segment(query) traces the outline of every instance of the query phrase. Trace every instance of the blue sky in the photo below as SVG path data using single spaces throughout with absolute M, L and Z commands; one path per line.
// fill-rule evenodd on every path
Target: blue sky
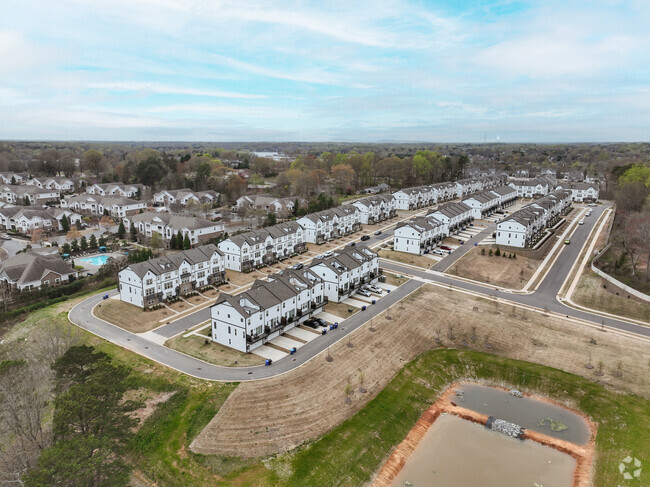
M 0 17 L 0 139 L 247 141 L 359 141 L 522 142 L 649 141 L 650 135 L 650 4 L 647 0 L 445 1 L 367 0 L 316 2 L 295 1 L 143 0 L 5 0 Z

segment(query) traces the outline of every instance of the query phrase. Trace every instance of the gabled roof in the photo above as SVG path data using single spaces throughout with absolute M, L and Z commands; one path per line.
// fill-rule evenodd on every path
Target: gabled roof
M 44 276 L 51 272 L 63 275 L 76 274 L 76 271 L 61 258 L 56 250 L 52 253 L 31 252 L 21 253 L 0 263 L 0 273 L 4 273 L 11 282 L 20 285 L 36 281 L 40 281 Z
M 183 262 L 187 261 L 192 264 L 196 264 L 201 262 L 205 262 L 211 259 L 215 252 L 222 256 L 224 254 L 213 244 L 209 244 L 184 251 L 153 259 L 138 263 L 128 265 L 124 270 L 129 269 L 141 278 L 145 276 L 147 272 L 151 272 L 156 275 L 164 274 L 178 269 Z

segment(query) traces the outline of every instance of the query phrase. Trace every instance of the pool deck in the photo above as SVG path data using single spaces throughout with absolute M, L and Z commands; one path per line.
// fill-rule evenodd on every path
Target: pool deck
M 458 406 L 453 400 L 456 388 L 462 388 L 463 383 L 454 383 L 446 390 L 436 402 L 425 411 L 405 438 L 396 448 L 382 467 L 372 482 L 371 487 L 388 487 L 406 463 L 410 455 L 418 446 L 428 430 L 442 413 L 452 414 L 462 419 L 485 425 L 489 416 L 478 412 Z M 573 487 L 589 487 L 595 449 L 596 425 L 586 417 L 578 411 L 572 411 L 585 419 L 591 430 L 591 437 L 588 443 L 584 445 L 579 445 L 530 430 L 526 430 L 526 438 L 555 449 L 571 456 L 576 460 L 576 467 L 573 478 Z M 531 396 L 539 400 L 547 401 L 547 399 Z
M 97 253 L 86 255 L 73 257 L 70 259 L 74 260 L 75 264 L 83 266 L 85 272 L 90 272 L 95 273 L 103 264 L 99 265 L 95 264 L 85 261 L 87 259 L 94 259 L 98 257 L 104 257 L 108 258 L 121 256 L 122 254 L 118 252 L 107 252 L 103 253 Z

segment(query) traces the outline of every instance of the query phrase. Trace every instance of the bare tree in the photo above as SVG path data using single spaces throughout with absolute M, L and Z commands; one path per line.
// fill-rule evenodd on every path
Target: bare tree
M 637 237 L 638 245 L 644 250 L 646 254 L 646 267 L 645 278 L 647 282 L 650 278 L 650 211 L 646 211 L 642 216 L 642 220 L 638 225 L 635 232 Z
M 638 243 L 638 236 L 632 224 L 632 215 L 628 214 L 624 216 L 621 227 L 616 232 L 614 236 L 615 242 L 622 246 L 626 253 L 629 257 L 632 265 L 632 275 L 635 275 L 640 256 L 637 245 Z

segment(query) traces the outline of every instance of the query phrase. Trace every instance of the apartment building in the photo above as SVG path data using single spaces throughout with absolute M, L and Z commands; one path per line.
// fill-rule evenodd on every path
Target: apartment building
M 599 198 L 599 185 L 596 183 L 568 182 L 560 182 L 556 188 L 571 191 L 571 196 L 573 202 L 597 202 Z
M 162 238 L 168 248 L 172 237 L 177 235 L 180 232 L 183 238 L 188 237 L 191 245 L 206 243 L 212 239 L 223 235 L 224 231 L 224 226 L 223 222 L 214 222 L 200 218 L 179 214 L 160 212 L 143 212 L 122 218 L 125 228 L 130 232 L 131 226 L 135 227 L 139 237 L 143 242 L 147 242 L 153 235 L 156 231 Z
M 346 206 L 337 207 L 306 215 L 298 219 L 297 222 L 304 230 L 306 242 L 320 244 L 355 232 L 361 230 L 360 216 L 360 212 L 358 208 L 352 205 L 344 205 Z
M 377 194 L 379 195 L 370 196 L 358 199 L 353 201 L 349 204 L 356 207 L 359 211 L 359 221 L 363 224 L 375 224 L 393 217 L 396 216 L 395 199 L 393 195 L 389 195 Z
M 430 250 L 434 247 L 446 237 L 445 226 L 439 221 L 432 217 L 416 217 L 406 222 L 402 222 L 397 225 L 394 231 L 394 250 L 418 255 L 423 254 L 426 250 Z
M 222 254 L 214 244 L 203 246 L 138 263 L 128 265 L 118 273 L 120 300 L 142 308 L 146 308 L 157 304 L 169 298 L 184 295 L 207 285 L 218 284 L 225 281 L 225 272 Z
M 0 189 L 0 198 L 8 203 L 17 204 L 23 204 L 28 200 L 30 205 L 42 205 L 49 202 L 57 202 L 60 198 L 60 194 L 59 190 L 53 189 L 42 189 L 33 185 L 3 185 Z
M 22 290 L 32 290 L 44 287 L 65 285 L 75 280 L 79 274 L 69 264 L 62 259 L 56 248 L 36 249 L 21 253 L 0 262 L 0 286 L 9 289 Z
M 119 182 L 114 183 L 98 184 L 93 184 L 87 187 L 85 192 L 88 194 L 102 196 L 119 196 L 127 198 L 135 198 L 142 194 L 146 188 L 141 184 L 126 184 Z
M 106 212 L 115 219 L 119 219 L 136 214 L 146 209 L 146 202 L 135 200 L 121 196 L 100 196 L 96 195 L 82 194 L 83 195 L 74 196 L 61 200 L 61 207 L 70 209 L 75 212 L 84 215 L 103 216 Z
M 62 222 L 64 215 L 72 227 L 74 225 L 79 226 L 82 221 L 82 216 L 67 209 L 57 208 L 49 208 L 45 209 L 40 206 L 18 206 L 10 207 L 0 208 L 0 224 L 5 231 L 13 231 L 22 233 L 26 235 L 32 234 L 34 230 L 41 229 L 47 234 L 64 230 Z
M 472 208 L 462 202 L 449 202 L 438 206 L 436 209 L 432 210 L 427 214 L 427 218 L 432 217 L 442 223 L 445 229 L 446 235 L 450 235 L 458 232 L 463 227 L 470 223 L 474 218 L 472 215 Z
M 195 205 L 207 203 L 214 205 L 218 203 L 220 195 L 216 192 L 211 190 L 205 191 L 195 191 L 188 188 L 182 188 L 184 189 L 170 190 L 163 190 L 154 194 L 153 198 L 154 204 L 164 206 L 168 208 L 174 205 L 179 205 L 184 208 L 186 206 L 192 201 Z

